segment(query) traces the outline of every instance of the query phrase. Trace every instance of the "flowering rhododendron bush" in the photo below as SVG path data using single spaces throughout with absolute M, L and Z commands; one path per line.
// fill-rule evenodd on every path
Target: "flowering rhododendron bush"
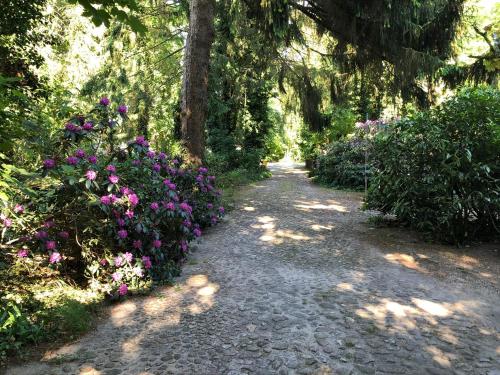
M 365 176 L 368 184 L 372 175 L 372 152 L 373 138 L 376 134 L 385 130 L 389 125 L 381 120 L 368 120 L 365 122 L 357 122 L 355 125 L 355 132 L 337 141 L 330 143 L 322 153 L 318 156 L 315 169 L 311 173 L 317 181 L 334 187 L 361 190 L 365 188 Z
M 217 224 L 225 212 L 220 205 L 220 193 L 217 189 L 215 179 L 206 168 L 186 165 L 180 157 L 175 158 L 167 153 L 153 150 L 143 135 L 120 145 L 116 140 L 117 129 L 127 118 L 127 106 L 113 107 L 108 98 L 103 98 L 87 116 L 76 116 L 65 125 L 61 135 L 40 167 L 40 175 L 33 177 L 30 188 L 32 199 L 23 200 L 21 194 L 18 201 L 6 206 L 0 219 L 3 226 L 2 241 L 16 260 L 39 265 L 46 265 L 79 282 L 87 282 L 91 287 L 116 296 L 128 294 L 129 289 L 138 289 L 148 281 L 169 279 L 176 271 L 178 262 L 184 258 L 192 241 L 201 235 L 204 227 Z

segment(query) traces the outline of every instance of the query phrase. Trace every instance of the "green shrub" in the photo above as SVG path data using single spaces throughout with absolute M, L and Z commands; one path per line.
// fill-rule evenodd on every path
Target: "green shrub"
M 396 124 L 387 132 L 379 134 L 375 139 L 373 154 L 375 169 L 366 204 L 368 208 L 394 214 L 402 221 L 418 230 L 443 240 L 459 243 L 483 236 L 490 236 L 500 232 L 500 91 L 490 88 L 463 89 L 464 90 L 435 109 L 417 114 Z
M 328 146 L 324 154 L 319 156 L 317 160 L 317 166 L 313 172 L 316 180 L 321 183 L 327 184 L 334 187 L 358 190 L 364 189 L 365 183 L 365 174 L 370 179 L 371 171 L 371 166 L 368 160 L 368 154 L 370 153 L 371 141 L 367 138 L 356 137 L 334 142 Z

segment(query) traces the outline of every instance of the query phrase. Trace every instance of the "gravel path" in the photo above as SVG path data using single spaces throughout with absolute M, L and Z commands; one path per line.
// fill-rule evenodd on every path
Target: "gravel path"
M 498 279 L 500 263 L 494 244 L 459 251 L 450 247 L 429 244 L 416 240 L 411 233 L 396 228 L 376 229 L 366 223 L 371 213 L 359 211 L 362 195 L 356 193 L 340 192 L 311 185 L 300 166 L 271 165 L 273 177 L 242 192 L 237 207 L 223 224 L 207 233 L 187 264 L 176 286 L 160 289 L 152 296 L 132 299 L 110 308 L 109 316 L 96 330 L 75 343 L 46 354 L 42 361 L 8 369 L 7 374 L 215 374 L 500 374 L 500 315 Z

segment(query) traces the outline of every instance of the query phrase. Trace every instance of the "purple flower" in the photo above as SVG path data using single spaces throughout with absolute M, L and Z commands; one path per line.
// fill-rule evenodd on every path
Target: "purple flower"
M 97 157 L 94 155 L 89 156 L 87 159 L 89 162 L 89 163 L 94 164 L 98 163 L 97 162 Z
M 125 252 L 124 257 L 127 262 L 132 263 L 133 259 L 133 254 L 129 252 Z
M 182 240 L 180 243 L 180 244 L 182 251 L 187 252 L 188 248 L 188 243 L 186 241 Z
M 200 167 L 199 170 L 200 173 L 203 174 L 207 173 L 208 171 L 208 169 L 204 167 Z
M 207 209 L 211 210 L 212 208 L 213 210 L 213 204 L 212 203 L 208 203 L 207 205 Z
M 53 220 L 46 220 L 48 221 L 44 222 L 43 226 L 46 228 L 50 228 L 54 226 L 55 224 Z
M 157 202 L 153 202 L 152 204 L 151 202 L 150 208 L 155 211 L 159 209 L 159 204 Z
M 138 240 L 134 240 L 133 243 L 133 247 L 136 249 L 141 249 L 142 245 L 142 241 Z
M 213 224 L 217 224 L 218 220 L 216 216 L 212 216 L 211 219 L 211 223 Z
M 138 197 L 135 193 L 133 194 L 128 195 L 128 199 L 132 207 L 136 206 L 139 202 L 139 198 Z
M 157 163 L 155 163 L 152 168 L 154 171 L 159 172 L 161 171 L 161 165 Z
M 108 178 L 111 184 L 115 184 L 119 182 L 119 177 L 115 175 L 111 174 Z
M 175 166 L 176 165 L 180 163 L 179 162 L 177 159 L 173 159 L 172 162 Z
M 118 107 L 118 112 L 123 115 L 127 113 L 128 109 L 126 105 L 122 104 Z
M 14 208 L 14 212 L 17 214 L 22 214 L 24 211 L 24 206 L 19 204 L 16 204 Z
M 121 267 L 123 264 L 123 258 L 120 256 L 118 256 L 114 258 L 114 265 L 117 267 Z
M 66 160 L 69 165 L 74 165 L 78 164 L 79 160 L 77 157 L 71 156 L 66 159 Z
M 158 155 L 159 159 L 163 160 L 166 159 L 166 154 L 164 152 L 160 152 Z
M 109 98 L 105 97 L 103 97 L 101 98 L 99 103 L 104 106 L 108 106 L 110 103 L 110 102 Z
M 141 161 L 137 159 L 136 159 L 132 161 L 132 163 L 134 166 L 138 166 L 141 165 Z
M 113 173 L 116 173 L 116 168 L 115 166 L 110 164 L 110 166 L 109 164 L 106 168 L 106 171 Z
M 202 231 L 198 228 L 195 228 L 193 231 L 194 236 L 196 237 L 200 237 L 202 235 Z
M 44 239 L 48 237 L 48 233 L 44 231 L 38 231 L 35 235 L 36 238 L 39 239 Z
M 92 181 L 96 179 L 97 175 L 97 173 L 93 170 L 88 170 L 85 175 L 87 179 L 87 180 Z
M 45 242 L 45 246 L 47 250 L 55 250 L 56 248 L 56 242 L 52 240 Z
M 121 280 L 123 275 L 122 274 L 121 272 L 116 272 L 111 275 L 112 279 L 112 280 L 116 282 Z
M 127 238 L 128 234 L 128 232 L 126 230 L 122 229 L 117 232 L 118 236 L 120 239 L 124 239 Z
M 144 145 L 145 141 L 145 137 L 143 136 L 137 136 L 135 140 L 136 143 L 140 145 Z
M 88 131 L 93 129 L 93 124 L 91 122 L 87 122 L 83 124 L 83 129 Z
M 192 208 L 188 203 L 184 202 L 182 202 L 179 206 L 180 209 L 185 212 L 190 213 L 192 212 Z
M 62 260 L 60 253 L 56 252 L 52 252 L 49 258 L 49 261 L 51 264 L 58 263 Z
M 153 247 L 156 248 L 160 248 L 162 244 L 161 240 L 154 240 L 153 243 Z
M 157 154 L 153 151 L 148 151 L 146 154 L 147 157 L 153 159 L 156 155 Z
M 100 260 L 99 263 L 101 266 L 106 266 L 108 263 L 108 261 L 104 258 Z
M 73 132 L 77 132 L 80 128 L 76 125 L 72 123 L 68 123 L 65 125 L 65 129 L 68 131 Z
M 24 258 L 28 256 L 28 250 L 24 249 L 22 249 L 17 252 L 17 257 L 22 258 Z
M 56 163 L 54 159 L 45 159 L 43 163 L 43 167 L 46 169 L 51 169 L 55 167 Z
M 152 267 L 152 263 L 150 257 L 148 256 L 144 256 L 141 258 L 145 268 L 148 269 L 150 269 Z
M 121 218 L 117 219 L 117 222 L 120 227 L 126 226 L 125 225 L 125 220 Z
M 118 292 L 120 296 L 123 296 L 127 294 L 128 292 L 128 286 L 125 284 L 121 284 L 119 288 L 118 287 Z
M 84 150 L 82 149 L 77 149 L 75 152 L 75 156 L 79 158 L 84 158 L 85 156 L 86 155 Z
M 100 202 L 104 205 L 108 206 L 109 205 L 113 202 L 111 202 L 111 197 L 109 195 L 105 195 L 100 198 Z
M 4 218 L 3 223 L 5 227 L 10 227 L 12 224 L 12 220 L 9 218 Z
M 166 209 L 171 211 L 175 210 L 175 204 L 172 202 L 168 202 L 165 207 Z
M 220 206 L 222 207 L 219 207 L 219 212 L 222 214 L 224 214 L 225 210 L 224 207 Z
M 66 231 L 62 231 L 58 233 L 58 236 L 63 239 L 68 239 L 69 237 L 69 233 Z

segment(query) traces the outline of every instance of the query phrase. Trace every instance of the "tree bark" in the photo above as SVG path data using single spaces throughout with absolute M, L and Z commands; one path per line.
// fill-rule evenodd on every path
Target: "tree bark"
M 210 57 L 210 51 L 214 38 L 214 16 L 215 0 L 190 0 L 190 11 L 189 28 L 185 51 L 184 64 L 184 70 L 181 105 L 181 133 L 182 141 L 189 154 L 190 161 L 201 164 L 204 154 L 204 125 L 207 113 L 208 91 L 208 72 Z

